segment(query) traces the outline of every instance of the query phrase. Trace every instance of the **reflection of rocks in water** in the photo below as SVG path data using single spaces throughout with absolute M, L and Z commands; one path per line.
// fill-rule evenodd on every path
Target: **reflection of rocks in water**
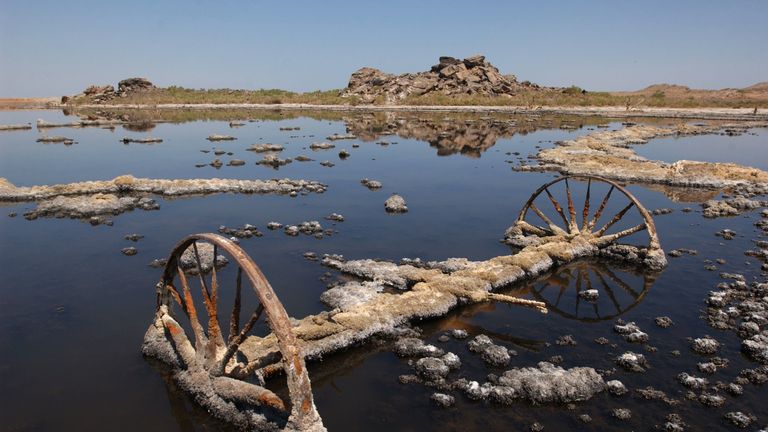
M 593 261 L 582 261 L 561 267 L 540 278 L 532 286 L 531 291 L 535 299 L 546 303 L 549 310 L 566 318 L 587 322 L 610 320 L 622 315 L 640 303 L 655 281 L 655 273 L 642 273 L 632 268 Z M 587 290 L 597 290 L 599 294 L 597 300 L 587 302 L 579 294 Z
M 153 130 L 156 126 L 156 124 L 152 122 L 146 121 L 139 122 L 132 122 L 123 124 L 123 129 L 130 131 L 137 132 L 145 132 Z
M 369 113 L 349 116 L 345 118 L 348 130 L 363 141 L 374 141 L 385 135 L 396 135 L 403 138 L 430 142 L 431 147 L 436 147 L 440 156 L 452 155 L 457 153 L 476 158 L 495 145 L 499 139 L 512 137 L 516 134 L 526 134 L 541 128 L 558 128 L 568 125 L 572 127 L 581 127 L 584 123 L 596 121 L 592 119 L 581 119 L 575 120 L 562 117 L 553 117 L 541 118 L 528 116 L 502 117 L 472 115 L 420 114 L 392 112 L 388 113 Z
M 644 188 L 662 193 L 673 202 L 688 203 L 699 203 L 707 201 L 716 197 L 721 190 L 717 189 L 701 188 L 696 188 L 673 186 L 661 184 L 643 184 Z

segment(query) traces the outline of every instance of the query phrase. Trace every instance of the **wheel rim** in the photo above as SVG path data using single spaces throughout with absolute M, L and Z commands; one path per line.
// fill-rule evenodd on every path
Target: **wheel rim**
M 180 307 L 189 322 L 194 343 L 195 356 L 202 359 L 201 363 L 212 377 L 230 375 L 232 365 L 236 363 L 238 350 L 264 313 L 271 332 L 275 335 L 282 359 L 281 364 L 287 380 L 290 408 L 290 420 L 295 424 L 310 422 L 316 415 L 311 388 L 302 350 L 292 330 L 288 315 L 268 281 L 257 265 L 237 244 L 222 236 L 208 233 L 189 235 L 176 244 L 168 259 L 159 286 L 157 301 L 158 307 L 171 307 L 174 303 Z M 234 306 L 229 316 L 228 334 L 225 340 L 222 330 L 218 307 L 219 299 L 218 262 L 219 252 L 226 252 L 237 266 Z M 188 256 L 184 258 L 185 251 L 194 258 L 192 268 L 198 274 L 190 276 L 198 278 L 207 322 L 205 327 L 200 322 L 200 309 L 195 303 L 187 273 L 190 269 Z M 248 319 L 241 325 L 242 280 L 250 283 L 258 301 L 258 305 Z M 213 254 L 202 254 L 200 250 L 206 244 L 213 246 Z M 271 398 L 267 404 L 274 408 L 279 408 L 280 402 Z M 211 255 L 210 266 L 202 255 Z M 210 282 L 206 277 L 210 273 Z
M 572 176 L 560 177 L 541 186 L 532 194 L 523 207 L 516 220 L 516 225 L 523 233 L 536 235 L 542 237 L 560 235 L 570 239 L 578 235 L 589 236 L 597 246 L 603 246 L 625 237 L 641 231 L 646 231 L 648 235 L 648 249 L 658 251 L 661 247 L 654 222 L 649 212 L 626 188 L 611 180 L 595 176 Z M 587 181 L 585 198 L 581 213 L 582 220 L 579 224 L 569 179 Z M 628 203 L 602 226 L 598 224 L 611 199 L 616 199 L 616 195 L 622 195 Z M 635 209 L 643 221 L 639 224 L 617 232 L 609 233 L 610 229 L 620 221 L 631 209 Z M 593 206 L 591 189 L 593 182 L 606 184 L 611 187 L 597 206 Z M 553 208 L 556 216 L 553 218 L 546 215 L 535 203 L 543 193 Z M 555 196 L 563 194 L 551 193 L 555 186 L 564 185 L 567 207 L 562 206 Z M 545 226 L 536 225 L 526 220 L 529 215 L 529 210 L 537 216 L 539 220 L 544 222 Z M 598 208 L 590 217 L 591 208 Z

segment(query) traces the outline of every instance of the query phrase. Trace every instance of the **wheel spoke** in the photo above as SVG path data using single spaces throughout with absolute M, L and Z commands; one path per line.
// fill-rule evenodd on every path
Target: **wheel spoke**
M 167 283 L 165 286 L 168 291 L 174 300 L 180 307 L 184 308 L 184 305 L 182 301 L 181 297 L 179 293 L 176 289 L 171 283 Z
M 634 206 L 634 202 L 630 202 L 630 203 L 615 215 L 610 221 L 597 231 L 593 234 L 597 237 L 601 237 L 605 232 L 608 229 L 620 220 L 621 220 L 626 213 Z
M 547 224 L 552 232 L 562 235 L 564 235 L 567 233 L 563 229 L 554 224 L 544 213 L 539 210 L 535 204 L 531 203 L 530 208 L 532 210 Z
M 209 343 L 213 344 L 214 347 L 220 347 L 224 346 L 223 336 L 222 336 L 218 320 L 217 304 L 210 291 L 205 279 L 197 246 L 196 241 L 193 244 L 193 248 L 196 260 L 199 278 L 201 285 L 201 289 L 205 306 L 208 316 L 208 331 Z M 214 254 L 212 263 L 212 267 L 215 267 L 216 256 Z
M 553 206 L 558 213 L 562 219 L 565 225 L 565 226 L 569 226 L 569 223 L 563 211 L 562 207 L 559 203 L 553 196 L 548 189 L 549 188 L 545 188 L 544 190 Z
M 242 276 L 242 268 L 238 266 L 236 281 L 236 288 L 234 304 L 230 319 L 228 343 L 231 343 L 239 332 L 239 323 L 241 307 L 241 298 Z
M 613 190 L 614 190 L 613 184 L 603 199 L 599 207 L 592 220 L 588 223 L 587 229 L 591 231 L 594 227 L 600 218 L 605 208 Z
M 586 232 L 588 224 L 588 219 L 590 207 L 590 201 L 591 183 L 591 179 L 588 179 L 588 185 L 586 193 L 585 201 L 582 214 L 583 218 L 582 226 L 581 230 Z
M 190 322 L 195 338 L 195 349 L 199 349 L 203 347 L 207 344 L 207 338 L 205 337 L 203 329 L 200 323 L 186 276 L 181 268 L 177 266 L 177 274 L 182 287 L 184 299 L 184 306 L 183 308 Z
M 550 230 L 546 228 L 535 226 L 525 221 L 521 221 L 517 223 L 518 228 L 525 233 L 533 234 L 540 237 L 544 236 L 553 235 L 554 233 Z
M 570 219 L 568 223 L 569 231 L 572 235 L 578 231 L 576 219 L 576 214 L 572 197 L 569 184 L 567 177 L 565 181 L 566 187 L 566 192 L 567 198 L 568 208 Z
M 243 327 L 243 328 L 232 341 L 231 340 L 224 355 L 220 361 L 216 369 L 219 374 L 223 374 L 227 364 L 235 353 L 239 347 L 246 338 L 248 334 L 256 323 L 264 310 L 264 306 L 260 303 L 256 310 L 254 311 L 249 320 Z
M 598 241 L 598 246 L 606 245 L 620 238 L 625 237 L 646 229 L 645 223 L 641 223 L 633 227 L 620 231 L 619 232 L 601 237 Z

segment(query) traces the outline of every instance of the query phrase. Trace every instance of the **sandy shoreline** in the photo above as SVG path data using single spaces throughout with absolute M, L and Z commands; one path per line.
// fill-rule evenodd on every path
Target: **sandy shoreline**
M 756 115 L 753 108 L 660 108 L 654 107 L 626 109 L 622 106 L 605 107 L 599 106 L 583 107 L 549 106 L 532 108 L 523 106 L 435 106 L 413 105 L 355 105 L 281 104 L 247 104 L 241 103 L 223 104 L 90 104 L 73 106 L 69 105 L 53 104 L 49 102 L 47 106 L 29 107 L 13 107 L 0 104 L 0 110 L 34 109 L 116 109 L 224 109 L 277 110 L 309 110 L 363 112 L 384 111 L 413 112 L 441 112 L 529 114 L 545 114 L 614 117 L 622 118 L 633 117 L 730 120 L 768 120 L 768 110 L 759 110 Z

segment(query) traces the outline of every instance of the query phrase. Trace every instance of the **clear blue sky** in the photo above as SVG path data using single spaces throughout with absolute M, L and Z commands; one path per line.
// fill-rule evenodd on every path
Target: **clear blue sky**
M 111 83 L 130 76 L 145 76 L 160 86 L 175 85 L 198 88 L 280 88 L 303 91 L 344 87 L 351 72 L 365 65 L 396 73 L 426 70 L 442 55 L 462 57 L 481 52 L 504 73 L 514 73 L 519 79 L 559 86 L 574 84 L 592 90 L 630 90 L 661 82 L 676 83 L 698 88 L 741 87 L 768 80 L 768 1 L 686 1 L 446 1 L 240 1 L 70 1 L 0 0 L 0 97 L 47 96 L 77 93 L 89 84 Z

